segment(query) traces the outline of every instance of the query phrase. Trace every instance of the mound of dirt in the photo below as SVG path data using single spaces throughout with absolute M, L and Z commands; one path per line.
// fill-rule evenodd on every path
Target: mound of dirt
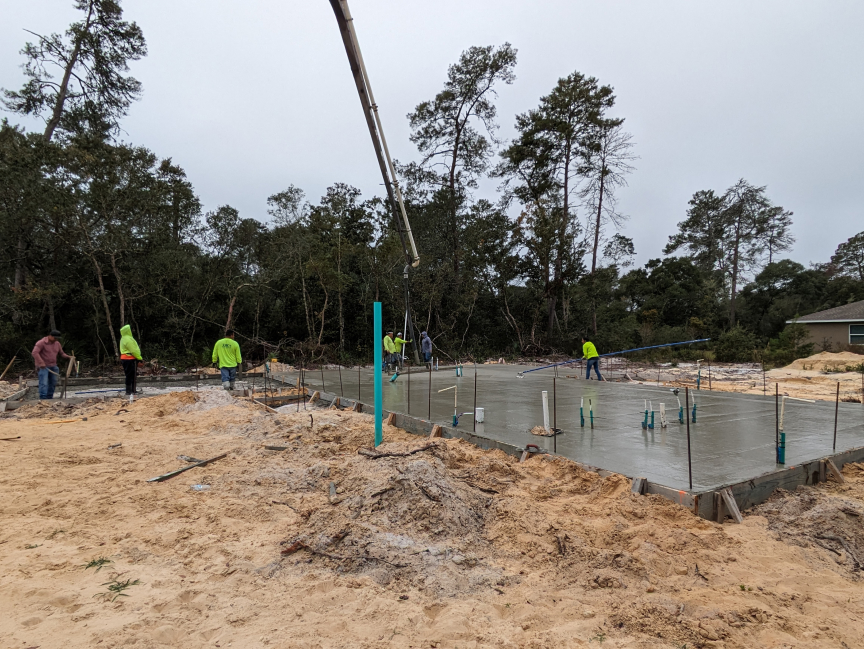
M 826 352 L 820 352 L 809 357 L 797 360 L 782 369 L 796 370 L 835 371 L 843 371 L 848 366 L 855 366 L 864 362 L 864 355 L 848 352 L 840 352 L 836 353 Z
M 834 554 L 836 565 L 859 580 L 864 569 L 864 507 L 860 501 L 813 487 L 801 486 L 792 493 L 779 488 L 765 503 L 753 509 L 753 514 L 764 516 L 768 521 L 768 528 L 777 533 L 783 541 L 790 544 L 808 548 L 820 547 Z M 844 473 L 851 473 L 864 478 L 864 464 L 851 464 L 844 467 Z M 823 562 L 836 570 L 832 562 Z
M 385 424 L 384 444 L 373 450 L 374 422 L 369 414 L 304 406 L 276 414 L 253 402 L 212 388 L 140 399 L 84 402 L 49 417 L 75 419 L 67 424 L 0 418 L 0 437 L 21 436 L 0 446 L 0 575 L 0 647 L 50 646 L 60 636 L 67 647 L 318 647 L 451 647 L 560 648 L 604 646 L 634 649 L 793 647 L 854 647 L 864 635 L 864 605 L 860 597 L 861 522 L 864 515 L 864 467 L 844 466 L 846 481 L 778 495 L 736 525 L 711 523 L 659 495 L 632 495 L 628 478 L 597 474 L 550 453 L 524 461 L 456 439 L 424 439 Z M 189 457 L 221 459 L 157 483 L 149 479 L 187 465 Z M 57 404 L 35 404 L 14 411 L 50 413 Z M 125 585 L 124 597 L 106 600 L 110 588 Z
M 13 383 L 5 380 L 0 382 L 0 402 L 13 394 L 21 391 L 17 382 Z
M 267 363 L 263 363 L 257 367 L 247 370 L 252 373 L 263 373 L 267 371 L 267 367 L 269 366 L 269 372 L 274 374 L 291 372 L 295 371 L 294 367 L 289 364 L 278 362 L 271 362 Z

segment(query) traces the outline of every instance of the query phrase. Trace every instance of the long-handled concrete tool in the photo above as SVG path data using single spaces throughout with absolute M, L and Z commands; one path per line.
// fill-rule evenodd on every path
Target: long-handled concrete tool
M 625 350 L 609 353 L 599 355 L 598 357 L 608 357 L 633 352 L 659 348 L 684 345 L 710 341 L 710 337 L 705 339 L 699 339 L 688 341 L 643 347 Z M 517 373 L 517 378 L 521 378 L 528 373 L 579 362 L 582 359 L 571 359 L 571 360 L 539 367 L 527 370 Z

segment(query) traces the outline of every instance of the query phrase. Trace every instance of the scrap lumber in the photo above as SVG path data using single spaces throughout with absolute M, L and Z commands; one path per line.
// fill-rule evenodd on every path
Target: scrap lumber
M 210 463 L 226 457 L 229 453 L 225 453 L 215 457 L 197 462 L 181 468 L 147 480 L 147 482 L 160 482 L 171 478 L 193 468 L 204 466 Z
M 403 453 L 397 452 L 386 452 L 380 453 L 372 449 L 366 448 L 360 448 L 357 453 L 371 459 L 377 459 L 385 457 L 405 457 L 437 447 L 437 445 L 433 443 Z
M 275 413 L 273 414 L 278 414 L 276 410 L 273 408 L 264 403 L 257 399 L 253 399 L 253 402 L 257 404 L 262 406 L 270 412 Z
M 831 459 L 827 459 L 826 464 L 827 468 L 833 477 L 841 484 L 845 483 L 845 479 L 840 471 L 836 465 Z
M 638 477 L 633 479 L 631 486 L 631 492 L 638 495 L 644 495 L 646 490 L 647 484 L 647 479 L 643 477 Z
M 738 507 L 730 488 L 726 487 L 720 491 L 722 497 L 726 508 L 729 514 L 737 523 L 743 523 L 743 518 Z
M 0 380 L 2 380 L 17 358 L 17 355 L 12 357 L 12 358 L 6 367 L 2 374 L 0 374 Z
M 429 438 L 441 437 L 443 433 L 443 430 L 441 426 L 437 424 L 434 424 L 430 433 Z
M 396 412 L 391 412 L 388 416 L 385 422 L 388 425 L 394 425 L 396 416 Z

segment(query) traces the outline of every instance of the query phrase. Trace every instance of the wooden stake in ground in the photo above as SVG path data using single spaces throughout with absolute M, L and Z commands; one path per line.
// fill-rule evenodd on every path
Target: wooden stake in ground
M 0 380 L 4 379 L 3 378 L 9 370 L 17 358 L 17 355 L 12 357 L 12 358 L 6 367 L 2 374 L 0 374 Z
M 64 377 L 62 398 L 66 398 L 67 394 L 67 390 L 68 380 L 75 365 L 75 361 L 74 350 L 67 365 L 67 369 Z
M 474 395 L 473 418 L 474 419 L 473 426 L 473 431 L 476 432 L 476 420 L 477 412 L 476 414 L 477 406 L 477 379 L 476 364 L 475 362 L 474 381 Z
M 838 422 L 839 402 L 840 383 L 838 380 L 837 384 L 835 406 L 835 417 L 834 426 L 833 445 L 833 449 L 836 453 L 837 427 Z
M 685 416 L 687 424 L 687 439 L 688 461 L 689 485 L 691 490 L 693 489 L 692 476 L 691 444 L 690 429 L 689 393 L 689 387 L 685 387 L 685 401 L 686 405 Z

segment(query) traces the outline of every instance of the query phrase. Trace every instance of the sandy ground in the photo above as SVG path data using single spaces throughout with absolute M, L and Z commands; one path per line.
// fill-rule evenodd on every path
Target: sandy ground
M 793 397 L 832 401 L 836 399 L 838 382 L 840 386 L 840 399 L 847 402 L 861 402 L 864 394 L 864 355 L 847 352 L 836 353 L 822 352 L 809 357 L 797 360 L 788 366 L 769 370 L 763 373 L 761 365 L 752 363 L 737 363 L 711 364 L 709 381 L 709 366 L 704 362 L 701 367 L 701 389 L 754 394 L 773 394 L 777 383 L 780 394 Z M 696 363 L 684 363 L 674 366 L 668 363 L 651 365 L 622 361 L 610 363 L 610 377 L 652 385 L 688 386 L 695 388 L 698 371 Z M 853 368 L 857 371 L 844 371 Z
M 777 495 L 738 525 L 707 522 L 657 496 L 634 496 L 622 476 L 602 477 L 550 456 L 535 456 L 524 464 L 498 451 L 482 451 L 461 440 L 426 440 L 385 425 L 384 444 L 374 453 L 372 417 L 365 414 L 319 410 L 275 414 L 218 390 L 159 395 L 134 402 L 89 402 L 73 408 L 24 407 L 0 417 L 0 437 L 22 436 L 0 446 L 0 648 L 90 647 L 457 647 L 808 648 L 861 648 L 864 635 L 864 591 L 860 574 L 864 551 L 864 467 L 846 466 L 844 485 L 833 483 Z M 178 455 L 206 459 L 226 452 L 228 457 L 157 484 L 145 480 L 187 464 Z
M 21 389 L 17 381 L 13 382 L 4 380 L 0 382 L 0 401 L 20 391 Z

